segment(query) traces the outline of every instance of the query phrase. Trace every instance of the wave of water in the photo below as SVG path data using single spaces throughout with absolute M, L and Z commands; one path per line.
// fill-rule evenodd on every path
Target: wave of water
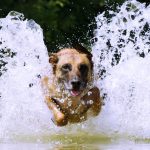
M 95 30 L 95 34 L 93 48 L 92 52 L 94 56 L 95 68 L 95 75 L 100 79 L 96 82 L 102 91 L 102 95 L 105 96 L 105 105 L 101 114 L 98 121 L 100 127 L 103 132 L 107 134 L 121 134 L 139 137 L 150 138 L 150 76 L 149 78 L 150 67 L 150 6 L 146 6 L 134 0 L 124 3 L 116 12 L 110 11 L 106 14 L 106 13 L 101 14 L 96 17 L 97 25 L 97 29 Z
M 48 61 L 48 53 L 45 45 L 43 41 L 43 32 L 39 25 L 32 20 L 28 20 L 24 18 L 23 14 L 12 12 L 5 18 L 0 18 L 0 140 L 5 140 L 9 139 L 11 135 L 38 135 L 62 133 L 71 133 L 83 131 L 96 134 L 105 134 L 110 136 L 120 134 L 148 138 L 150 138 L 150 117 L 150 104 L 149 100 L 150 96 L 149 91 L 150 79 L 149 74 L 150 70 L 149 41 L 150 34 L 149 25 L 150 21 L 149 17 L 150 11 L 150 7 L 135 1 L 128 2 L 125 2 L 118 10 L 118 12 L 109 12 L 111 17 L 109 19 L 105 17 L 105 12 L 96 17 L 97 24 L 97 28 L 95 31 L 95 42 L 92 47 L 92 51 L 94 58 L 95 66 L 96 84 L 101 89 L 102 95 L 105 95 L 105 104 L 100 115 L 85 122 L 80 124 L 71 125 L 67 127 L 57 128 L 51 121 L 51 114 L 44 102 L 44 98 L 42 94 L 40 83 L 41 76 L 51 73 Z
M 0 81 L 0 138 L 8 138 L 12 134 L 33 134 L 40 133 L 51 128 L 50 124 L 50 120 L 49 111 L 44 103 L 44 101 L 40 86 L 40 79 L 44 70 L 48 64 L 48 53 L 45 45 L 43 41 L 43 32 L 39 25 L 32 20 L 28 20 L 24 18 L 23 14 L 15 12 L 10 12 L 6 18 L 1 18 L 0 21 L 0 68 L 1 72 Z

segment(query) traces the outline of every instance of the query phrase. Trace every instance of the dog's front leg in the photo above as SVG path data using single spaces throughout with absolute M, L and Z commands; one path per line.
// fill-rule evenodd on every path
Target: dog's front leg
M 68 120 L 65 114 L 62 112 L 61 111 L 59 107 L 60 106 L 56 106 L 58 105 L 54 103 L 50 97 L 46 97 L 46 100 L 45 100 L 50 110 L 52 110 L 52 112 L 54 116 L 55 117 L 51 120 L 58 126 L 65 126 L 68 122 Z
M 93 100 L 93 104 L 91 108 L 93 112 L 93 115 L 96 116 L 100 113 L 102 104 L 102 101 L 100 96 L 100 92 L 98 88 L 96 87 L 95 86 L 92 90 L 93 95 L 94 99 Z
M 100 96 L 100 92 L 98 88 L 96 87 L 95 87 L 91 89 L 85 97 L 87 100 L 88 98 L 88 103 L 90 106 L 90 112 L 92 112 L 92 114 L 90 115 L 96 116 L 100 113 L 102 104 L 102 101 Z

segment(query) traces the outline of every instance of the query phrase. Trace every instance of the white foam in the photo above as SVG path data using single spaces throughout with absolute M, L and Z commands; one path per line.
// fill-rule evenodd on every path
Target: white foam
M 8 63 L 3 67 L 7 69 L 0 78 L 0 91 L 1 95 L 0 104 L 0 138 L 4 139 L 12 134 L 33 134 L 46 132 L 50 131 L 51 125 L 51 119 L 49 111 L 47 107 L 44 102 L 44 99 L 42 93 L 40 80 L 40 76 L 43 76 L 42 72 L 47 68 L 47 72 L 44 73 L 47 74 L 49 69 L 47 66 L 49 65 L 48 60 L 48 53 L 43 40 L 43 32 L 40 26 L 32 20 L 27 20 L 19 19 L 24 16 L 16 12 L 12 12 L 5 18 L 0 19 L 0 26 L 2 26 L 0 33 L 0 39 L 2 43 L 0 46 L 1 54 L 4 57 L 0 59 Z M 6 52 L 9 48 L 12 52 L 17 54 L 12 58 L 7 56 L 10 54 L 2 52 L 3 48 Z M 11 14 L 16 13 L 13 15 Z
M 101 90 L 102 94 L 106 93 L 105 104 L 100 115 L 96 118 L 94 118 L 80 124 L 70 125 L 64 128 L 57 128 L 51 121 L 51 114 L 44 102 L 44 97 L 42 94 L 39 75 L 42 76 L 46 74 L 50 75 L 51 72 L 49 67 L 48 58 L 48 53 L 45 45 L 43 41 L 43 32 L 39 25 L 32 20 L 23 19 L 23 15 L 18 13 L 10 14 L 5 18 L 0 19 L 0 26 L 3 26 L 0 30 L 0 51 L 0 59 L 7 63 L 4 68 L 0 68 L 3 73 L 0 77 L 0 139 L 5 140 L 11 136 L 9 135 L 22 135 L 26 134 L 28 136 L 38 134 L 38 135 L 56 133 L 57 131 L 61 133 L 74 133 L 84 131 L 99 134 L 103 133 L 111 136 L 115 134 L 123 135 L 127 135 L 146 138 L 150 138 L 150 117 L 150 105 L 149 100 L 150 96 L 149 91 L 150 79 L 149 75 L 150 69 L 149 42 L 150 31 L 147 31 L 144 36 L 140 36 L 141 31 L 146 22 L 150 23 L 150 7 L 145 8 L 145 5 L 137 2 L 138 1 L 131 1 L 134 5 L 133 10 L 129 11 L 126 10 L 126 5 L 130 2 L 125 2 L 121 7 L 118 13 L 112 12 L 110 13 L 116 15 L 109 20 L 102 14 L 98 15 L 96 19 L 97 23 L 97 28 L 95 32 L 95 37 L 98 41 L 94 43 L 92 52 L 94 57 L 95 67 L 95 75 L 98 76 L 104 68 L 107 72 L 103 74 L 103 79 L 99 79 L 95 82 Z M 121 58 L 118 64 L 113 57 L 116 49 Z M 135 36 L 130 40 L 129 34 L 131 30 L 135 30 Z M 16 55 L 11 58 L 8 53 L 3 53 L 9 49 L 10 49 L 12 55 Z M 142 56 L 142 52 L 144 52 L 145 56 L 144 58 L 139 57 L 139 52 Z M 122 43 L 124 45 L 120 49 L 117 45 Z M 131 15 L 135 15 L 135 19 L 131 19 Z M 108 47 L 108 39 L 109 39 L 111 46 Z M 132 11 L 136 8 L 140 11 Z M 126 30 L 126 35 L 122 33 Z M 113 58 L 113 67 L 111 64 Z M 131 42 L 133 39 L 135 42 Z
M 97 121 L 100 127 L 100 131 L 106 134 L 120 134 L 134 136 L 139 137 L 150 138 L 150 79 L 149 75 L 150 69 L 150 57 L 149 53 L 150 47 L 149 39 L 150 35 L 150 30 L 144 33 L 146 34 L 141 36 L 141 32 L 146 23 L 150 24 L 150 9 L 149 5 L 146 9 L 145 5 L 138 2 L 134 0 L 125 2 L 119 9 L 118 13 L 114 12 L 108 12 L 115 16 L 108 20 L 104 15 L 104 13 L 97 16 L 97 27 L 95 37 L 98 41 L 94 43 L 92 52 L 94 56 L 95 66 L 95 73 L 97 77 L 100 74 L 101 70 L 106 70 L 102 77 L 104 79 L 99 79 L 97 83 L 102 92 L 102 94 L 106 93 L 108 95 L 105 99 L 105 105 L 103 108 L 102 112 Z M 114 59 L 115 50 L 121 57 L 119 63 Z M 129 12 L 126 8 L 130 5 L 130 4 L 132 2 L 132 7 Z M 135 32 L 134 33 L 133 39 L 130 35 L 131 31 Z M 139 56 L 139 54 L 144 54 L 144 58 Z M 119 48 L 119 44 L 125 45 Z M 127 34 L 123 34 L 124 31 Z M 108 44 L 108 39 L 109 41 L 109 47 Z M 113 67 L 112 64 L 112 59 L 113 61 Z

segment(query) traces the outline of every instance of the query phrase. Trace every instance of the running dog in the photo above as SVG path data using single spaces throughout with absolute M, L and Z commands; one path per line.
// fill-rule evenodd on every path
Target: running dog
M 78 44 L 72 48 L 68 48 L 62 49 L 58 52 L 56 53 L 52 53 L 49 58 L 49 63 L 52 65 L 53 73 L 51 76 L 47 76 L 42 79 L 42 83 L 44 90 L 45 97 L 45 101 L 50 110 L 52 111 L 53 115 L 52 121 L 58 126 L 63 126 L 67 125 L 68 121 L 70 123 L 74 123 L 81 122 L 87 119 L 89 115 L 96 116 L 98 115 L 101 109 L 102 101 L 100 95 L 99 89 L 97 87 L 93 87 L 93 69 L 92 54 L 81 45 Z

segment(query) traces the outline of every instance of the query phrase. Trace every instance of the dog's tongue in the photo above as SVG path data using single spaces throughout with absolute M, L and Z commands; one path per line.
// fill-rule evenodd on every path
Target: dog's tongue
M 72 96 L 77 96 L 81 93 L 78 91 L 72 90 L 71 93 Z

